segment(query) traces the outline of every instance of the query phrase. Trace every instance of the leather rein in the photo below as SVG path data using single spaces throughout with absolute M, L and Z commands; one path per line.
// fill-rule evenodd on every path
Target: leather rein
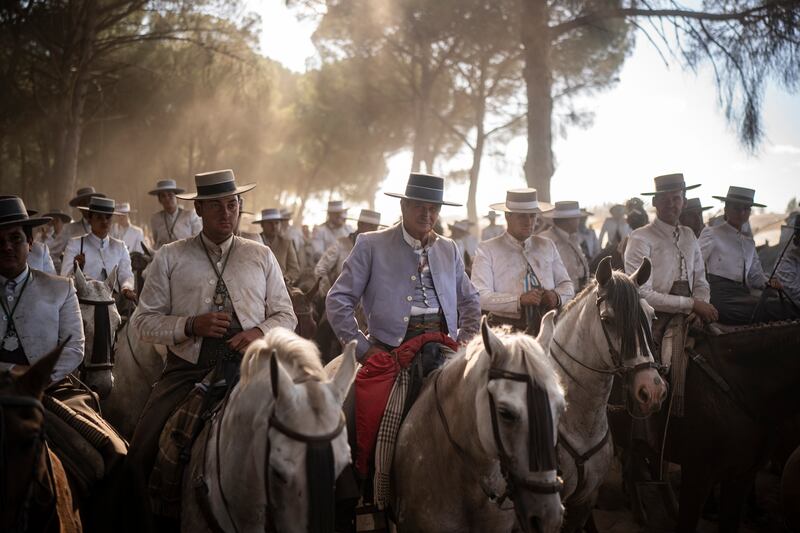
M 548 482 L 535 480 L 516 474 L 512 468 L 514 461 L 507 453 L 500 433 L 493 396 L 488 391 L 494 441 L 498 451 L 498 458 L 500 462 L 501 472 L 506 483 L 506 490 L 501 494 L 497 493 L 472 466 L 468 453 L 454 438 L 441 404 L 438 384 L 442 373 L 440 370 L 434 378 L 434 398 L 437 412 L 449 442 L 466 467 L 471 471 L 485 496 L 503 510 L 509 510 L 513 507 L 503 507 L 503 503 L 507 500 L 514 501 L 514 497 L 518 490 L 526 490 L 539 494 L 554 494 L 563 491 L 563 480 L 558 476 L 554 481 Z M 496 379 L 504 379 L 526 383 L 528 387 L 528 417 L 529 425 L 535 419 L 531 401 L 531 389 L 536 386 L 528 373 L 517 373 L 495 367 L 490 367 L 488 381 Z M 555 471 L 555 447 L 553 447 L 553 467 Z M 534 464 L 531 460 L 529 467 L 533 472 Z M 533 446 L 533 442 L 529 442 L 529 446 Z M 530 450 L 532 455 L 535 450 Z
M 7 472 L 5 413 L 5 408 L 32 408 L 38 410 L 44 415 L 44 408 L 41 401 L 32 397 L 8 396 L 0 396 L 0 471 Z M 49 516 L 44 525 L 49 525 L 57 515 L 56 500 L 56 486 L 52 465 L 46 445 L 44 425 L 42 425 L 36 439 L 36 449 L 33 457 L 37 458 L 44 450 L 48 476 L 48 482 L 54 496 Z M 36 476 L 36 460 L 26 489 L 25 497 L 11 532 L 27 532 L 29 527 L 29 518 L 31 503 L 33 499 Z M 0 505 L 7 506 L 6 495 L 3 488 L 5 484 L 0 478 Z

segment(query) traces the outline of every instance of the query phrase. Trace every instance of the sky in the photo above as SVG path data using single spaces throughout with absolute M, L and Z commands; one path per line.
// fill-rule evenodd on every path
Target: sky
M 553 146 L 557 167 L 551 183 L 552 200 L 576 200 L 589 207 L 623 200 L 652 189 L 654 176 L 682 171 L 688 184 L 702 183 L 702 187 L 689 192 L 716 210 L 721 204 L 712 195 L 724 196 L 730 184 L 756 189 L 756 201 L 768 205 L 767 210 L 782 214 L 789 199 L 800 194 L 800 95 L 791 95 L 771 84 L 767 89 L 762 114 L 765 137 L 756 154 L 751 155 L 738 143 L 735 127 L 727 122 L 720 106 L 710 70 L 683 71 L 675 61 L 668 67 L 647 39 L 639 36 L 635 49 L 622 68 L 617 85 L 586 102 L 586 107 L 594 112 L 594 123 L 587 129 L 569 128 L 566 137 L 556 137 Z M 298 21 L 282 0 L 249 0 L 248 6 L 262 16 L 261 53 L 301 73 L 316 53 L 310 38 L 315 26 L 311 21 Z M 480 179 L 477 198 L 479 213 L 487 210 L 489 204 L 503 201 L 506 189 L 526 187 L 522 169 L 526 147 L 525 137 L 519 137 L 505 147 L 503 161 L 485 161 Z M 411 153 L 401 153 L 389 160 L 389 173 L 380 191 L 403 191 L 410 169 Z M 398 201 L 379 193 L 374 206 L 389 220 L 395 220 L 399 214 Z M 466 204 L 467 184 L 446 184 L 446 197 Z M 443 208 L 442 216 L 451 219 L 466 217 L 466 208 Z M 322 222 L 323 210 L 313 204 L 306 217 L 309 222 Z M 451 162 L 452 168 L 468 168 L 468 162 Z M 449 168 L 447 163 L 439 171 Z

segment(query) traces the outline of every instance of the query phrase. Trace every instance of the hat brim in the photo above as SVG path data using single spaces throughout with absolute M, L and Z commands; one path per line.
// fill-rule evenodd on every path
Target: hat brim
M 396 193 L 384 192 L 385 195 L 392 197 L 417 201 L 428 203 L 431 203 L 439 205 L 443 205 L 459 207 L 463 206 L 463 204 L 441 200 L 442 201 L 435 201 L 430 199 L 415 197 L 408 196 L 404 194 Z
M 107 196 L 102 193 L 91 193 L 77 196 L 73 198 L 73 199 L 69 201 L 68 205 L 72 207 L 77 207 L 77 203 L 84 199 L 94 197 L 101 197 L 105 198 Z
M 177 187 L 172 188 L 172 187 L 168 188 L 157 188 L 148 192 L 149 195 L 158 195 L 158 193 L 163 192 L 173 192 L 177 195 L 178 194 L 185 193 L 185 189 Z
M 713 208 L 712 206 L 702 206 L 700 207 L 693 207 L 685 208 L 684 207 L 683 212 L 692 211 L 704 211 L 709 210 Z
M 238 186 L 235 190 L 209 195 L 199 195 L 198 193 L 178 194 L 176 192 L 176 197 L 183 200 L 203 200 L 216 199 L 239 195 L 247 192 L 256 187 L 256 184 L 246 184 L 248 185 Z
M 697 188 L 701 186 L 700 184 L 693 185 L 675 188 L 671 188 L 666 190 L 653 192 L 644 192 L 639 194 L 646 196 L 653 196 L 662 193 L 666 193 L 691 190 Z
M 510 213 L 537 214 L 542 214 L 547 213 L 554 209 L 554 206 L 545 202 L 538 202 L 538 207 L 530 209 L 512 209 L 507 207 L 505 203 L 492 204 L 489 206 L 492 210 Z
M 271 221 L 278 222 L 285 220 L 286 219 L 278 218 L 267 218 L 263 219 L 261 218 L 257 218 L 259 219 L 254 219 L 249 222 L 252 224 L 258 224 L 262 222 L 267 222 Z
M 72 218 L 68 215 L 63 213 L 45 213 L 41 216 L 46 217 L 53 219 L 57 218 L 61 219 L 64 223 L 70 223 L 72 222 Z
M 0 228 L 2 228 L 19 225 L 19 226 L 36 227 L 49 223 L 53 219 L 50 217 L 43 216 L 41 217 L 30 217 L 25 219 L 6 221 L 0 223 Z
M 115 211 L 111 212 L 98 210 L 96 209 L 92 209 L 89 207 L 84 207 L 80 206 L 82 207 L 78 207 L 78 209 L 84 212 L 88 212 L 101 214 L 108 215 L 120 215 L 129 214 L 127 213 Z
M 592 216 L 593 214 L 583 209 L 582 208 L 578 214 L 568 214 L 570 215 L 556 213 L 558 211 L 554 209 L 543 214 L 545 217 L 553 219 L 578 219 L 587 216 Z
M 724 202 L 729 202 L 750 205 L 748 206 L 755 207 L 766 207 L 766 205 L 750 201 L 744 201 L 740 198 L 734 198 L 726 196 L 713 196 L 712 194 L 712 198 L 717 199 Z
M 362 221 L 361 221 L 357 218 L 353 218 L 347 217 L 346 220 L 358 223 L 361 222 L 372 225 L 375 225 L 380 228 L 384 228 L 389 227 L 381 223 L 376 224 L 374 222 Z

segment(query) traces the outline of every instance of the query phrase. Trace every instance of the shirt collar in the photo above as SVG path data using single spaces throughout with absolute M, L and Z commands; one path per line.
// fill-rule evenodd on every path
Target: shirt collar
M 402 222 L 400 224 L 404 241 L 414 250 L 417 251 L 425 249 L 430 248 L 437 236 L 435 232 L 431 232 L 426 246 L 423 246 L 421 241 L 415 238 L 409 234 L 405 228 Z
M 217 255 L 218 256 L 223 256 L 227 253 L 231 246 L 233 241 L 233 234 L 228 239 L 224 241 L 219 245 L 214 243 L 204 235 L 201 230 L 200 237 L 207 248 L 209 252 Z
M 18 287 L 29 273 L 29 268 L 27 264 L 26 264 L 23 270 L 14 280 Z M 0 274 L 0 284 L 4 286 L 9 280 Z
M 656 216 L 653 222 L 653 226 L 658 229 L 671 235 L 674 231 L 677 226 L 671 225 L 663 221 Z
M 532 241 L 532 236 L 527 239 L 523 242 L 521 242 L 517 239 L 508 233 L 508 231 L 505 231 L 502 236 L 506 242 L 513 246 L 517 248 L 526 249 L 529 247 Z
M 743 234 L 741 230 L 736 228 L 732 225 L 726 220 L 722 223 L 722 226 L 726 228 L 726 230 L 732 233 L 739 235 L 743 235 Z
M 98 236 L 93 233 L 89 233 L 88 236 L 89 240 L 98 247 L 105 249 L 107 249 L 110 243 L 110 235 L 106 236 L 104 239 L 100 239 Z

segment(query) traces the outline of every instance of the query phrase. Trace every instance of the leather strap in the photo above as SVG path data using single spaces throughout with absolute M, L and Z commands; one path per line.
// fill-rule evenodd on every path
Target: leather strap
M 578 478 L 576 487 L 572 494 L 579 494 L 585 487 L 585 463 L 589 461 L 592 457 L 604 448 L 609 439 L 610 433 L 610 427 L 608 427 L 604 437 L 598 443 L 583 454 L 579 454 L 575 448 L 569 443 L 563 433 L 559 430 L 558 439 L 558 444 L 562 446 L 573 459 L 578 473 Z

